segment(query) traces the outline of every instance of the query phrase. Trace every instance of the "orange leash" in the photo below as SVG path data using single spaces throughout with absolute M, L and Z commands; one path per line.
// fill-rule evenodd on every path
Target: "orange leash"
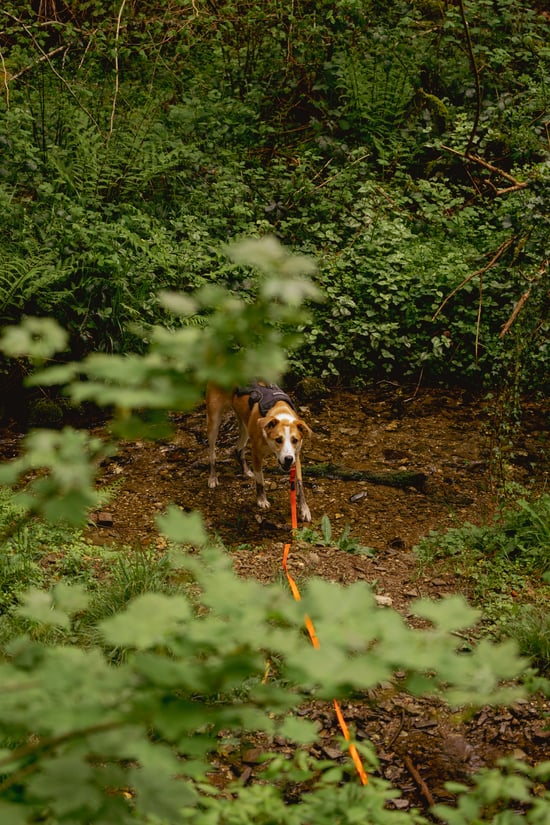
M 359 754 L 356 747 L 351 741 L 350 733 L 337 700 L 333 700 L 336 716 L 344 737 L 348 743 L 348 749 L 355 766 L 361 782 L 364 785 L 368 784 L 368 777 L 365 771 Z M 296 486 L 296 469 L 294 465 L 290 471 L 290 488 L 291 522 L 293 531 L 297 529 Z M 282 564 L 293 596 L 296 601 L 301 601 L 301 596 L 295 581 L 288 570 L 288 560 L 291 544 L 287 542 L 284 547 Z M 316 649 L 321 647 L 313 623 L 307 614 L 304 620 L 312 645 Z

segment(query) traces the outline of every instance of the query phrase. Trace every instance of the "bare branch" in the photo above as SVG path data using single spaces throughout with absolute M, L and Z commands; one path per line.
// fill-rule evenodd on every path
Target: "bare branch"
M 126 0 L 122 0 L 117 17 L 117 22 L 115 38 L 115 88 L 113 97 L 108 137 L 108 141 L 112 135 L 114 128 L 114 122 L 117 102 L 118 98 L 120 78 L 119 77 L 119 41 L 120 37 L 121 21 L 124 10 L 126 4 Z
M 498 175 L 511 183 L 510 187 L 500 189 L 495 186 L 489 180 L 488 183 L 492 188 L 495 195 L 503 195 L 513 191 L 517 191 L 528 187 L 528 182 L 520 181 L 509 173 L 486 161 L 477 155 L 463 153 L 443 144 L 442 149 L 477 164 Z
M 468 53 L 476 90 L 476 110 L 474 120 L 464 155 L 468 157 L 478 128 L 481 112 L 481 89 L 479 77 L 479 72 L 474 53 L 470 30 L 466 15 L 464 4 L 464 0 L 459 0 L 459 5 L 461 17 L 466 38 Z
M 531 284 L 527 290 L 522 294 L 515 306 L 510 316 L 501 329 L 499 337 L 502 339 L 508 332 L 530 297 L 533 285 L 534 284 L 541 279 L 548 269 L 549 259 L 547 259 L 542 264 L 534 276 L 531 280 Z
M 22 28 L 32 41 L 35 47 L 41 54 L 41 60 L 45 60 L 53 74 L 56 76 L 74 99 L 79 107 L 83 110 L 92 123 L 94 124 L 98 131 L 101 131 L 98 123 L 92 114 L 82 103 L 70 85 L 60 73 L 59 73 L 50 59 L 51 55 L 44 51 L 28 26 L 21 20 L 14 15 L 4 10 L 1 12 L 17 23 Z
M 515 241 L 515 235 L 501 244 L 487 265 L 477 270 L 469 275 L 456 287 L 451 291 L 443 301 L 431 319 L 433 321 L 436 319 L 450 299 L 468 283 L 476 277 L 480 277 L 491 268 L 492 268 Z

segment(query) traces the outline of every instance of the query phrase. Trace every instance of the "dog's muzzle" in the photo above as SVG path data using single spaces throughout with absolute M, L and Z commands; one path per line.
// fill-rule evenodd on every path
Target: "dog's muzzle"
M 294 458 L 291 456 L 287 456 L 282 460 L 280 462 L 282 468 L 286 471 L 290 470 L 294 463 Z

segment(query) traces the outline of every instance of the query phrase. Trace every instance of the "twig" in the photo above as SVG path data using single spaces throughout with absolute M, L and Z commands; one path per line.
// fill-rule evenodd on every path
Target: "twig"
M 42 48 L 27 25 L 21 20 L 14 15 L 2 9 L 2 12 L 20 26 L 30 38 L 35 46 L 42 56 L 38 62 L 45 60 L 53 73 L 67 89 L 69 93 L 74 99 L 79 107 L 83 110 L 92 123 L 94 124 L 98 131 L 101 131 L 98 123 L 92 114 L 82 103 L 67 81 L 57 70 L 51 61 L 50 56 L 66 47 L 60 47 L 51 53 L 46 53 Z
M 120 78 L 119 77 L 119 41 L 120 37 L 121 21 L 124 10 L 126 4 L 126 0 L 122 0 L 117 17 L 117 23 L 115 37 L 115 87 L 112 104 L 110 120 L 110 124 L 107 142 L 109 141 L 113 133 L 116 108 L 118 98 Z
M 509 318 L 502 327 L 499 337 L 501 340 L 507 334 L 529 297 L 531 292 L 531 287 L 529 287 L 522 295 L 516 304 Z
M 469 275 L 456 287 L 448 294 L 432 317 L 432 322 L 436 319 L 450 299 L 468 283 L 476 277 L 481 276 L 487 271 L 494 266 L 515 240 L 515 235 L 501 244 L 487 265 L 477 270 Z
M 461 17 L 466 37 L 466 41 L 470 63 L 474 79 L 476 90 L 476 110 L 474 120 L 464 155 L 468 156 L 476 134 L 479 122 L 481 111 L 481 90 L 479 78 L 479 71 L 475 59 L 469 26 L 466 16 L 463 0 L 459 0 L 459 5 Z
M 495 195 L 499 196 L 513 191 L 517 191 L 528 187 L 528 182 L 519 181 L 514 176 L 476 155 L 461 152 L 441 143 L 441 148 L 466 160 L 474 162 L 492 172 L 500 176 L 509 181 L 512 185 L 508 187 L 500 189 L 496 187 L 489 180 L 488 182 L 492 187 Z
M 0 766 L 4 766 L 32 754 L 51 749 L 72 739 L 115 729 L 121 726 L 122 722 L 105 722 L 56 736 L 43 739 L 20 747 L 16 749 L 0 760 Z M 16 784 L 25 776 L 39 769 L 39 763 L 35 762 L 9 775 L 0 785 L 0 793 Z
M 384 746 L 387 752 L 394 744 L 400 735 L 404 727 L 405 721 L 405 712 L 402 708 L 401 715 L 399 723 L 397 730 L 393 735 L 389 741 Z
M 10 93 L 8 79 L 8 73 L 3 54 L 0 50 L 0 60 L 2 68 L 3 80 L 3 84 L 5 89 L 6 97 L 6 107 L 8 111 L 10 107 Z
M 418 786 L 422 794 L 430 807 L 434 806 L 435 802 L 430 790 L 413 763 L 411 759 L 408 755 L 404 755 L 404 762 L 409 772 Z
M 476 368 L 478 365 L 479 341 L 480 334 L 481 320 L 482 309 L 483 303 L 483 271 L 479 275 L 479 292 L 478 309 L 476 323 L 475 346 L 474 350 L 475 352 L 475 362 Z
M 14 74 L 9 74 L 9 80 L 12 81 L 16 80 L 28 71 L 32 69 L 37 65 L 44 61 L 48 60 L 56 54 L 66 49 L 66 45 L 61 45 L 54 49 L 50 52 L 46 53 L 45 52 L 38 58 L 30 64 L 24 67 Z M 5 67 L 3 56 L 0 56 L 5 75 L 4 80 L 7 89 L 8 74 Z
M 44 750 L 50 749 L 71 740 L 79 737 L 83 737 L 119 728 L 123 723 L 119 721 L 110 721 L 67 732 L 63 734 L 42 739 L 38 741 L 24 745 L 12 751 L 7 755 L 0 759 L 0 767 L 7 765 L 28 755 Z
M 509 331 L 521 311 L 527 302 L 531 294 L 533 284 L 537 282 L 545 273 L 548 268 L 549 260 L 548 258 L 547 260 L 543 262 L 539 269 L 531 280 L 531 284 L 527 290 L 522 294 L 515 306 L 510 316 L 501 329 L 499 337 L 502 339 Z

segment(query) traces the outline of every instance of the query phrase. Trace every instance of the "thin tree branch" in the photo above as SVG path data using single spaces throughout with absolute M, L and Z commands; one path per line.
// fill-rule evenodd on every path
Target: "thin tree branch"
M 442 144 L 441 148 L 451 153 L 470 161 L 472 161 L 507 180 L 513 185 L 499 190 L 489 180 L 488 182 L 492 187 L 495 195 L 500 195 L 527 188 L 529 183 L 520 181 L 509 173 L 486 161 L 477 155 L 462 153 L 448 146 Z
M 92 114 L 82 103 L 67 81 L 57 70 L 50 59 L 50 55 L 43 50 L 30 29 L 25 23 L 14 15 L 4 10 L 2 12 L 22 28 L 32 41 L 35 47 L 42 54 L 42 59 L 46 61 L 50 69 L 65 87 L 76 102 L 78 106 L 82 109 L 93 124 L 94 124 L 98 131 L 101 131 L 98 123 Z
M 479 292 L 478 309 L 476 323 L 475 348 L 475 363 L 476 367 L 478 366 L 479 344 L 480 335 L 481 319 L 483 303 L 483 271 L 479 275 Z
M 3 54 L 0 50 L 0 60 L 2 68 L 3 84 L 5 89 L 6 99 L 6 107 L 8 111 L 10 107 L 10 92 L 8 80 L 8 73 Z
M 113 97 L 108 138 L 108 142 L 113 134 L 115 116 L 118 97 L 120 80 L 119 71 L 119 44 L 121 24 L 122 17 L 126 3 L 126 0 L 122 0 L 117 17 L 117 23 L 115 37 L 115 88 Z
M 521 295 L 508 319 L 502 327 L 499 336 L 501 340 L 507 334 L 530 297 L 532 290 L 534 284 L 539 281 L 548 269 L 549 259 L 546 259 L 542 264 L 534 276 L 531 280 L 531 284 L 525 292 Z
M 480 277 L 491 268 L 492 268 L 515 241 L 515 235 L 501 244 L 487 265 L 470 274 L 457 286 L 450 292 L 440 305 L 431 320 L 434 321 L 441 312 L 450 299 L 468 283 L 476 277 Z
M 12 751 L 6 756 L 0 759 L 0 767 L 3 767 L 28 755 L 44 750 L 50 749 L 73 739 L 107 731 L 120 727 L 123 723 L 118 721 L 116 722 L 112 721 L 90 726 L 84 728 L 71 731 L 59 735 L 41 739 L 36 742 L 26 744 Z
M 501 340 L 508 332 L 530 296 L 531 290 L 530 286 L 522 295 L 516 304 L 510 316 L 501 329 L 499 336 Z
M 459 7 L 465 34 L 468 53 L 476 90 L 476 110 L 472 127 L 464 154 L 468 157 L 478 128 L 481 111 L 481 89 L 479 77 L 479 71 L 476 63 L 470 31 L 469 25 L 467 19 L 464 4 L 464 0 L 459 0 Z

